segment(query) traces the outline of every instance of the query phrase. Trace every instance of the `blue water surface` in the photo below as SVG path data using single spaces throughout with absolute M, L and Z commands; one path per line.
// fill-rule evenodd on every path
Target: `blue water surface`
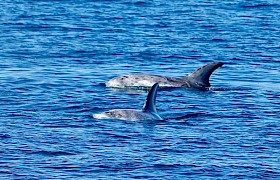
M 0 89 L 0 175 L 1 179 L 201 179 L 280 179 L 280 69 L 280 2 L 276 0 L 259 0 L 251 1 L 235 0 L 229 1 L 207 0 L 113 0 L 109 1 L 101 0 L 92 1 L 80 0 L 2 0 L 0 15 L 0 80 L 1 84 Z M 122 91 L 106 88 L 103 83 L 116 76 L 131 73 L 147 73 L 177 77 L 181 77 L 206 64 L 215 61 L 225 62 L 224 66 L 216 70 L 211 77 L 211 84 L 216 88 L 208 92 L 203 92 L 185 89 L 159 90 L 157 98 L 157 108 L 164 121 L 156 121 L 102 120 L 92 118 L 92 114 L 118 108 L 142 108 L 147 92 L 126 90 Z

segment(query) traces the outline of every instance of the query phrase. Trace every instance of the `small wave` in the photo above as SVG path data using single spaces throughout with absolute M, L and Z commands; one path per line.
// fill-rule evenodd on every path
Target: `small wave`
M 213 38 L 212 41 L 219 42 L 225 42 L 226 40 L 225 39 L 217 38 Z
M 69 172 L 69 170 L 73 170 L 80 169 L 80 167 L 79 166 L 75 166 L 70 164 L 63 164 L 59 165 L 55 166 L 56 165 L 50 166 L 45 166 L 44 168 L 54 169 L 58 170 L 63 169 L 67 169 Z
M 261 8 L 272 7 L 276 7 L 279 5 L 275 4 L 271 4 L 261 3 L 259 4 L 241 4 L 240 7 L 243 8 L 251 8 L 249 9 L 254 8 Z
M 5 139 L 10 138 L 12 137 L 8 134 L 0 134 L 0 138 Z
M 184 167 L 188 165 L 180 164 L 156 164 L 153 166 L 157 169 L 168 170 L 175 168 Z
M 211 116 L 206 113 L 187 113 L 185 114 L 184 115 L 172 118 L 169 119 L 180 120 L 191 118 L 194 118 L 204 116 Z
M 45 156 L 62 156 L 77 155 L 74 153 L 72 153 L 64 151 L 50 151 L 40 150 L 42 151 L 32 152 L 35 154 L 39 154 Z
M 121 4 L 133 5 L 138 6 L 147 6 L 152 5 L 152 2 L 144 1 L 131 1 L 133 2 L 129 1 L 127 1 Z

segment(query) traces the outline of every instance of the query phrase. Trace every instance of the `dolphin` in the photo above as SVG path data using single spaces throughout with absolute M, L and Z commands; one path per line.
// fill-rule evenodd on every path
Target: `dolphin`
M 159 83 L 155 83 L 151 88 L 146 98 L 146 100 L 142 109 L 143 110 L 127 109 L 116 109 L 104 112 L 100 114 L 93 114 L 93 117 L 99 119 L 114 119 L 131 120 L 135 121 L 142 120 L 162 120 L 162 119 L 157 112 L 155 104 L 156 103 L 156 99 L 157 91 L 159 87 Z
M 209 80 L 211 75 L 217 68 L 221 67 L 225 63 L 219 62 L 212 62 L 200 68 L 188 75 L 184 77 L 179 78 L 162 76 L 161 75 L 141 74 L 132 74 L 124 75 L 117 77 L 114 78 L 108 81 L 106 84 L 107 87 L 117 88 L 140 87 L 149 87 L 153 85 L 154 83 L 158 82 L 161 87 L 182 87 L 200 90 L 205 91 L 209 90 L 211 87 Z

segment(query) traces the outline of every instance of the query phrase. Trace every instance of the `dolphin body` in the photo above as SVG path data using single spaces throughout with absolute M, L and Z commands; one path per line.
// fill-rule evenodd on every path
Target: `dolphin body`
M 127 109 L 116 109 L 104 112 L 100 114 L 94 114 L 93 117 L 99 119 L 114 119 L 131 120 L 135 121 L 142 120 L 162 120 L 162 118 L 158 115 L 155 104 L 156 102 L 156 98 L 157 92 L 159 85 L 158 83 L 155 83 L 150 90 L 146 98 L 146 100 L 142 109 L 143 110 Z
M 214 62 L 206 65 L 200 68 L 188 75 L 184 77 L 179 78 L 162 76 L 158 75 L 142 74 L 130 74 L 117 77 L 114 78 L 108 81 L 106 84 L 107 87 L 119 88 L 138 87 L 149 87 L 153 85 L 154 83 L 158 82 L 161 87 L 182 87 L 200 90 L 205 91 L 209 90 L 211 87 L 209 80 L 211 75 L 217 68 L 221 67 L 225 63 L 219 62 Z

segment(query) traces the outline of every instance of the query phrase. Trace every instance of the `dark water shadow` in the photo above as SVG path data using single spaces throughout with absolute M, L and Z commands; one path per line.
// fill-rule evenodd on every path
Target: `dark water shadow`
M 106 87 L 106 84 L 104 83 L 100 83 L 95 86 L 99 87 Z
M 163 120 L 146 120 L 136 121 L 134 122 L 140 123 L 146 128 L 152 128 L 155 126 L 161 125 L 176 124 L 182 124 L 192 126 L 194 125 L 193 120 L 197 123 L 198 121 L 199 123 L 203 116 L 204 117 L 211 117 L 212 115 L 208 113 L 201 113 L 203 112 L 193 113 L 188 112 L 186 113 L 181 113 L 184 114 L 179 116 L 173 117 L 163 117 Z
M 192 119 L 200 117 L 204 117 L 207 116 L 207 117 L 211 116 L 211 114 L 200 112 L 196 113 L 192 113 L 188 112 L 184 114 L 185 115 L 175 117 L 167 118 L 170 120 L 179 120 Z
M 212 88 L 209 90 L 214 92 L 227 91 L 247 91 L 254 90 L 254 88 L 244 87 L 231 87 L 233 88 L 229 87 L 224 87 L 226 88 Z

